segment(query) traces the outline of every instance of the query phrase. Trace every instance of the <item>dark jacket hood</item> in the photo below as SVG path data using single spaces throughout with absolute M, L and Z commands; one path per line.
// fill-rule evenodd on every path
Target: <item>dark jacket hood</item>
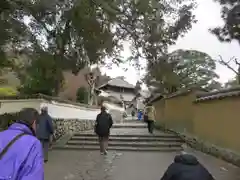
M 188 154 L 181 154 L 183 155 L 179 155 L 175 156 L 174 162 L 177 163 L 179 163 L 187 165 L 198 165 L 199 163 L 196 157 L 192 155 Z

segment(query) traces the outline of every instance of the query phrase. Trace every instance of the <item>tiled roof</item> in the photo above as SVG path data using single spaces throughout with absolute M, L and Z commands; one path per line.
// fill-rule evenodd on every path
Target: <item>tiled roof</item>
M 134 89 L 135 87 L 135 86 L 129 83 L 123 79 L 119 77 L 115 78 L 114 78 L 110 80 L 106 83 L 100 86 L 99 88 L 101 88 L 107 85 L 118 87 L 121 87 Z
M 200 102 L 210 100 L 218 99 L 222 99 L 228 97 L 233 97 L 240 96 L 240 86 L 237 86 L 237 87 L 222 89 L 217 91 L 205 93 L 198 93 L 197 96 L 197 100 L 196 98 L 195 102 Z
M 163 94 L 159 93 L 156 94 L 151 97 L 150 98 L 147 102 L 147 104 L 152 103 L 162 98 L 163 98 Z

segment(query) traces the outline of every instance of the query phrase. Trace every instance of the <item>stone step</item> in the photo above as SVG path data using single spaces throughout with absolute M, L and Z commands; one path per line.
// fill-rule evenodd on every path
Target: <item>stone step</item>
M 120 147 L 181 147 L 182 143 L 180 142 L 120 142 L 110 141 L 109 143 L 109 147 L 115 146 Z M 85 146 L 92 145 L 90 146 L 96 145 L 94 146 L 99 146 L 99 142 L 95 141 L 83 141 L 69 140 L 67 143 L 67 145 L 76 145 Z
M 147 138 L 151 139 L 164 138 L 177 138 L 179 137 L 174 134 L 162 133 L 158 133 L 157 135 L 153 134 L 155 135 L 149 134 L 112 134 L 111 133 L 110 138 L 116 137 L 123 138 Z M 83 132 L 81 133 L 76 133 L 75 132 L 74 137 L 96 137 L 96 134 Z
M 129 119 L 125 119 L 124 118 L 123 123 L 138 123 L 136 124 L 141 123 L 145 123 L 145 122 L 134 119 L 133 120 L 128 118 Z
M 152 142 L 183 142 L 183 140 L 177 137 L 163 137 L 157 138 L 141 137 L 120 137 L 110 136 L 109 141 L 117 141 L 134 142 L 145 142 L 143 141 Z M 98 137 L 94 136 L 74 136 L 70 139 L 72 140 L 85 141 L 98 141 Z
M 180 147 L 140 147 L 122 146 L 121 147 L 117 146 L 112 146 L 107 149 L 110 151 L 130 151 L 147 152 L 177 152 L 182 151 L 182 148 Z M 87 146 L 81 145 L 67 145 L 63 146 L 55 146 L 54 149 L 61 150 L 99 150 L 99 146 L 91 145 L 85 145 Z
M 121 123 L 123 124 L 120 123 L 118 124 L 113 124 L 113 128 L 147 128 L 147 124 L 143 123 Z

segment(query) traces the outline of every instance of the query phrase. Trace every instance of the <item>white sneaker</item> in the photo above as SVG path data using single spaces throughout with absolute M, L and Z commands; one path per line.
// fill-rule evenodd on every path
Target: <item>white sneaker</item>
M 104 155 L 107 155 L 108 153 L 108 151 L 106 149 L 104 152 Z

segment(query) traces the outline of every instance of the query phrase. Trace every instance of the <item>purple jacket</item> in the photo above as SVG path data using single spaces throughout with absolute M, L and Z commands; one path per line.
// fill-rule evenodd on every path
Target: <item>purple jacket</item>
M 11 140 L 19 134 L 24 132 L 30 135 L 25 135 L 21 137 L 11 146 L 3 157 L 0 161 L 0 179 L 9 180 L 44 180 L 44 165 L 43 160 L 42 147 L 40 141 L 34 136 L 33 136 L 31 131 L 28 127 L 23 124 L 16 123 L 11 125 L 8 129 L 0 133 L 0 153 Z

